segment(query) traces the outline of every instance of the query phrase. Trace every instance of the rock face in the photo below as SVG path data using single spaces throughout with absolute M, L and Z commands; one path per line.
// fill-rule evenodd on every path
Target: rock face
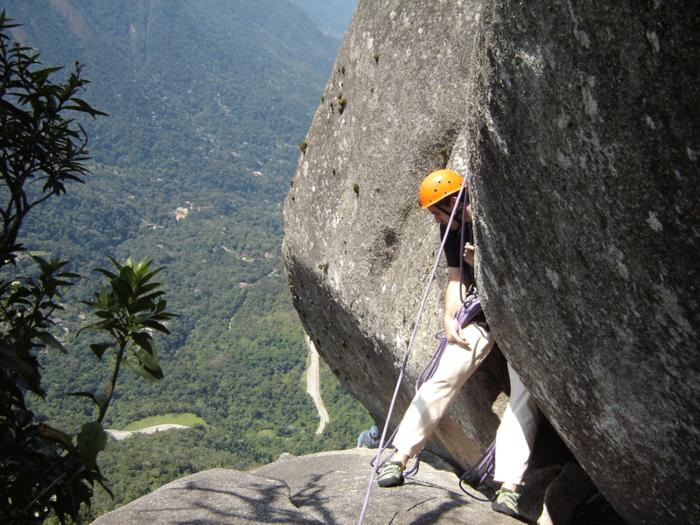
M 700 356 L 697 331 L 700 326 L 698 260 L 700 253 L 700 191 L 698 161 L 700 129 L 700 52 L 697 27 L 700 5 L 651 2 L 644 7 L 626 2 L 548 2 L 507 3 L 493 1 L 485 11 L 480 53 L 473 69 L 473 99 L 465 134 L 464 155 L 470 158 L 477 218 L 476 236 L 480 251 L 478 278 L 487 313 L 504 353 L 521 373 L 545 413 L 589 475 L 622 515 L 633 523 L 688 523 L 700 521 L 700 498 L 687 489 L 700 481 Z
M 416 183 L 426 171 L 446 163 L 465 121 L 468 71 L 480 15 L 479 2 L 462 2 L 458 10 L 455 3 L 379 1 L 359 4 L 307 138 L 307 147 L 285 204 L 285 256 L 296 307 L 320 354 L 346 385 L 365 404 L 378 422 L 384 419 L 398 373 L 397 368 L 413 329 L 414 317 L 436 253 L 437 230 L 426 213 L 417 209 Z M 490 407 L 499 390 L 484 369 L 465 390 L 440 429 L 433 448 L 463 464 L 470 463 L 492 439 L 499 420 Z M 425 322 L 419 326 L 417 342 L 406 374 L 412 384 L 434 349 L 442 291 L 435 285 L 430 293 Z M 404 387 L 398 400 L 397 413 L 401 415 L 415 392 Z
M 182 478 L 97 519 L 92 525 L 172 525 L 186 523 L 216 525 L 285 523 L 308 524 L 353 524 L 357 522 L 365 495 L 370 460 L 375 451 L 356 449 L 339 452 L 331 452 L 299 457 L 284 455 L 277 461 L 251 472 L 222 469 L 213 469 Z M 400 489 L 373 489 L 364 521 L 366 525 L 423 523 L 440 524 L 467 523 L 477 525 L 517 525 L 518 521 L 492 512 L 488 504 L 468 497 L 459 490 L 457 477 L 452 473 L 424 465 L 417 476 Z
M 700 118 L 698 21 L 700 4 L 601 2 L 453 2 L 376 0 L 360 2 L 314 119 L 285 208 L 285 257 L 296 308 L 323 358 L 379 421 L 383 421 L 437 245 L 436 226 L 416 207 L 416 185 L 427 171 L 447 165 L 469 176 L 476 217 L 477 281 L 489 321 L 504 354 L 521 374 L 545 414 L 595 484 L 629 523 L 691 523 L 700 521 L 697 481 L 700 477 L 700 353 L 698 348 L 700 227 L 698 169 Z M 502 370 L 497 362 L 476 377 L 458 399 L 431 448 L 459 463 L 468 462 L 493 436 L 498 419 L 491 409 Z M 434 346 L 433 334 L 439 329 L 440 286 L 434 286 L 406 373 L 414 380 Z M 397 410 L 400 416 L 414 391 L 404 387 Z
M 184 523 L 205 523 L 210 525 L 244 523 L 292 523 L 296 524 L 319 523 L 313 516 L 297 509 L 288 498 L 289 489 L 285 483 L 238 471 L 223 469 L 212 469 L 176 480 L 143 497 L 98 518 L 92 525 L 136 525 L 143 524 L 172 525 Z

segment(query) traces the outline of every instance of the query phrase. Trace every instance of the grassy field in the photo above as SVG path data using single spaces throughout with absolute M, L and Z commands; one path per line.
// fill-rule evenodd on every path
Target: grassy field
M 206 423 L 203 419 L 192 413 L 182 413 L 178 414 L 167 414 L 148 417 L 131 423 L 121 430 L 133 431 L 142 429 L 153 426 L 165 424 L 178 424 L 190 427 L 194 427 L 198 425 L 206 425 Z

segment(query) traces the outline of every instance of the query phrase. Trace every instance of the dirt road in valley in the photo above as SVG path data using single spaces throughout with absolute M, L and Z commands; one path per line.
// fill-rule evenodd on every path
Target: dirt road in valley
M 306 373 L 307 385 L 307 392 L 313 400 L 320 418 L 319 425 L 316 431 L 317 435 L 322 433 L 326 425 L 330 420 L 329 416 L 322 399 L 320 391 L 320 367 L 319 356 L 314 344 L 306 334 L 305 337 L 309 351 L 307 362 L 307 369 Z

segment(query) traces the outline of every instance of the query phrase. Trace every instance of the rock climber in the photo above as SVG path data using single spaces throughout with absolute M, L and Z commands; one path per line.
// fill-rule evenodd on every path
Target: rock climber
M 376 448 L 379 446 L 379 429 L 376 425 L 372 425 L 371 428 L 360 433 L 357 440 L 357 447 Z
M 397 460 L 385 462 L 378 472 L 378 484 L 383 487 L 401 486 L 404 481 L 403 473 L 409 459 L 420 451 L 431 436 L 440 420 L 463 385 L 487 356 L 495 342 L 482 312 L 464 328 L 457 324 L 455 317 L 462 304 L 462 298 L 473 281 L 473 270 L 475 251 L 471 231 L 472 209 L 468 202 L 465 210 L 462 202 L 456 201 L 464 179 L 456 172 L 446 168 L 428 174 L 419 187 L 419 201 L 421 208 L 428 210 L 439 224 L 442 237 L 449 230 L 444 250 L 448 268 L 448 279 L 445 292 L 443 325 L 448 344 L 433 376 L 424 383 L 415 395 L 398 428 L 393 444 L 397 451 Z M 535 403 L 512 367 L 508 365 L 511 388 L 510 399 L 497 433 L 494 480 L 503 483 L 492 505 L 493 510 L 522 520 L 522 514 L 518 506 L 523 476 L 528 464 L 536 433 L 539 413 Z M 465 223 L 465 244 L 460 247 L 462 236 L 460 230 Z M 450 216 L 455 206 L 459 208 L 450 224 Z M 468 265 L 459 264 L 462 257 Z M 460 276 L 460 266 L 465 270 Z

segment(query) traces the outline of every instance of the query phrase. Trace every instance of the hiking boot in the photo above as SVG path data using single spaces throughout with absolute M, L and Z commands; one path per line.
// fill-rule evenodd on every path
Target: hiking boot
M 491 508 L 495 511 L 509 516 L 527 523 L 530 521 L 518 511 L 518 503 L 520 498 L 520 494 L 508 489 L 501 489 L 496 492 L 496 498 L 492 503 Z
M 404 483 L 403 473 L 404 469 L 400 461 L 387 461 L 380 469 L 378 473 L 378 485 L 381 487 L 390 487 L 399 486 Z

